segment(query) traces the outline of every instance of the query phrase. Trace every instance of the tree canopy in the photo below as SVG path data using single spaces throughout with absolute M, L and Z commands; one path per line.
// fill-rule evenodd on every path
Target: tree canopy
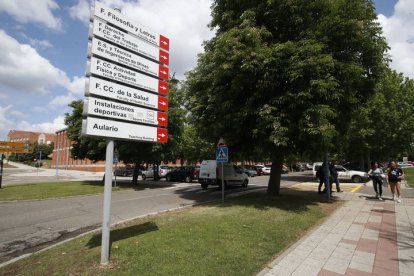
M 199 56 L 197 67 L 188 74 L 187 82 L 192 123 L 205 135 L 213 141 L 223 136 L 234 151 L 246 154 L 252 151 L 261 151 L 271 159 L 273 166 L 268 188 L 269 194 L 279 194 L 280 176 L 284 156 L 290 151 L 300 151 L 310 147 L 324 151 L 335 145 L 335 138 L 345 133 L 349 125 L 349 115 L 374 93 L 374 86 L 385 67 L 387 46 L 376 17 L 372 2 L 367 0 L 275 0 L 271 1 L 255 0 L 215 0 L 212 6 L 212 18 L 211 26 L 217 30 L 216 36 L 205 43 L 205 52 Z

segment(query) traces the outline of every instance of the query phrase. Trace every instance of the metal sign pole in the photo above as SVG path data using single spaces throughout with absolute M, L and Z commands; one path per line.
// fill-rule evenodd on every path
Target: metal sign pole
M 111 202 L 112 180 L 113 154 L 114 148 L 114 140 L 110 139 L 112 140 L 108 140 L 106 148 L 106 154 L 105 177 L 104 192 L 103 215 L 102 233 L 101 256 L 101 265 L 108 265 L 109 255 L 110 231 L 110 208 Z
M 328 200 L 330 200 L 331 196 L 331 189 L 330 176 L 328 160 L 328 152 L 325 152 L 325 157 L 324 159 L 325 167 L 323 168 L 325 177 L 325 181 L 326 195 Z
M 4 154 L 1 154 L 0 169 L 0 190 L 2 186 L 2 180 L 3 168 L 3 164 L 5 156 Z
M 224 179 L 224 164 L 222 161 L 221 165 L 222 169 L 222 173 L 221 177 L 222 181 L 222 202 L 224 203 L 225 198 L 225 194 Z
M 59 165 L 59 161 L 60 155 L 59 157 L 60 153 L 60 142 L 57 142 L 57 150 L 56 165 L 56 176 L 58 176 Z

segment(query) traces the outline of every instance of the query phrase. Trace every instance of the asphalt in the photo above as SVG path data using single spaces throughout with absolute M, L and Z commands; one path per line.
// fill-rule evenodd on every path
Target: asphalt
M 404 276 L 414 275 L 414 190 L 403 183 L 402 188 L 402 202 L 398 203 L 392 200 L 389 188 L 384 188 L 382 201 L 377 199 L 371 183 L 363 185 L 343 185 L 345 192 L 333 194 L 333 199 L 346 201 L 343 206 L 339 208 L 322 223 L 285 251 L 257 275 L 259 276 L 286 275 L 309 276 L 316 275 L 320 276 L 331 275 L 382 275 L 391 276 L 395 275 Z M 99 173 L 59 170 L 59 177 L 75 180 L 85 180 L 102 179 L 103 173 Z M 56 169 L 40 169 L 24 173 L 29 177 L 56 176 Z M 292 188 L 316 190 L 317 183 L 305 183 L 292 186 Z M 24 165 L 10 162 L 10 164 L 18 168 L 28 168 Z
M 391 276 L 396 275 L 403 276 L 414 275 L 414 189 L 409 188 L 403 183 L 401 193 L 403 202 L 399 203 L 393 201 L 389 189 L 385 189 L 383 195 L 383 202 L 377 199 L 371 183 L 364 184 L 352 190 L 341 193 L 334 193 L 334 198 L 346 201 L 344 205 L 338 209 L 320 225 L 288 249 L 258 274 L 259 276 L 286 275 L 310 276 L 315 275 L 382 275 Z

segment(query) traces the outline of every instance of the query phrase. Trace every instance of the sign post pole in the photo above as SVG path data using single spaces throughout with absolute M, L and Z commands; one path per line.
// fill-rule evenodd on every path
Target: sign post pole
M 1 154 L 0 169 L 0 188 L 1 190 L 2 182 L 3 166 L 3 164 L 5 155 L 3 153 Z
M 58 176 L 58 172 L 59 168 L 57 167 L 59 167 L 60 147 L 60 142 L 57 142 L 57 150 L 56 165 L 56 174 L 54 175 Z
M 222 178 L 221 176 L 222 180 L 222 201 L 224 204 L 225 196 L 225 192 L 224 177 L 224 162 L 221 163 L 222 171 Z
M 216 149 L 216 161 L 217 163 L 221 163 L 221 179 L 222 197 L 222 201 L 224 204 L 225 196 L 225 189 L 224 170 L 224 163 L 227 162 L 225 163 L 229 162 L 228 153 L 228 149 L 226 145 L 224 143 L 223 139 L 220 139 Z
M 103 216 L 102 235 L 101 258 L 101 265 L 108 265 L 109 255 L 110 231 L 110 208 L 111 202 L 112 180 L 113 153 L 114 147 L 114 140 L 110 139 L 107 143 L 106 150 L 105 180 L 104 187 L 104 193 Z

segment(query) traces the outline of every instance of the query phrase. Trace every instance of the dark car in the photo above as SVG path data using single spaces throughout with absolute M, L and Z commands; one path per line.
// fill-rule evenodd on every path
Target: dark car
M 194 180 L 198 179 L 199 170 L 195 167 L 191 166 L 185 166 L 187 167 L 182 167 L 176 168 L 167 173 L 166 177 L 166 181 L 170 182 L 171 181 L 185 181 L 186 183 L 190 183 Z
M 304 165 L 299 163 L 296 163 L 292 165 L 292 167 L 293 171 L 300 172 L 301 172 L 305 171 L 305 167 Z
M 117 176 L 132 176 L 133 174 L 134 168 L 129 166 L 123 166 L 125 167 L 120 167 L 116 169 L 114 174 Z

